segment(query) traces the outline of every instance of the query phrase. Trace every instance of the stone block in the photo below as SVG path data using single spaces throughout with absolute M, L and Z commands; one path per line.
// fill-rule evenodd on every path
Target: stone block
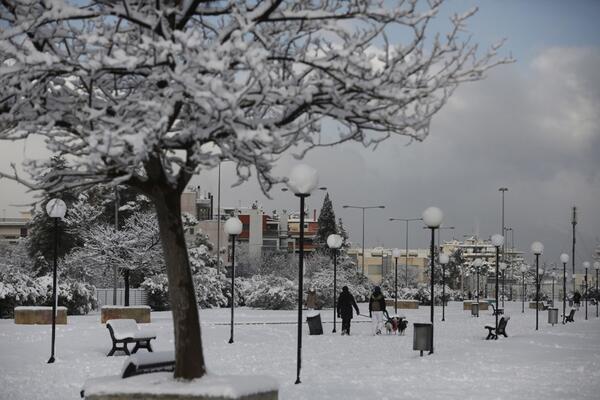
M 52 306 L 21 306 L 19 307 L 15 307 L 14 312 L 14 318 L 15 324 L 52 324 Z M 57 307 L 56 324 L 67 324 L 67 308 L 63 306 Z
M 106 323 L 106 321 L 113 319 L 134 319 L 138 323 L 151 323 L 151 308 L 148 306 L 103 306 L 101 309 L 101 323 Z

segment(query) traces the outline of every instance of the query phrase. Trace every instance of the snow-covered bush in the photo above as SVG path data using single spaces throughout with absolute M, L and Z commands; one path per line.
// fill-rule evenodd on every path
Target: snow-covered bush
M 169 310 L 168 289 L 168 280 L 166 274 L 158 274 L 146 278 L 139 287 L 143 288 L 147 294 L 147 301 L 152 310 L 157 311 Z
M 4 269 L 0 271 L 0 317 L 7 318 L 13 316 L 14 307 L 19 306 L 45 305 L 52 306 L 52 277 L 48 275 L 33 279 L 26 274 L 19 270 Z M 69 278 L 60 278 L 57 288 L 59 305 L 67 307 L 67 311 L 69 315 L 81 315 L 87 313 L 96 307 L 96 302 L 94 294 L 94 286 L 79 282 Z
M 243 295 L 245 299 L 245 305 L 251 307 L 276 310 L 281 309 L 293 309 L 297 301 L 297 285 L 292 281 L 282 277 L 278 277 L 270 275 L 258 275 L 244 281 L 240 286 L 243 291 Z

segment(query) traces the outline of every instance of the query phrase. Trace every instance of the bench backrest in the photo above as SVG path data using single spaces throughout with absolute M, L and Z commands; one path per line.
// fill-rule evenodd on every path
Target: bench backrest
M 509 317 L 502 317 L 498 325 L 498 333 L 504 332 L 509 319 L 511 318 Z
M 106 322 L 107 327 L 115 339 L 119 340 L 131 337 L 136 333 L 139 329 L 135 320 L 133 319 L 113 319 Z

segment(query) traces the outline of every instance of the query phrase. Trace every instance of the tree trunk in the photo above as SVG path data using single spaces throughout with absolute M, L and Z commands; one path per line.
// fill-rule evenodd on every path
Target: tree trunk
M 130 290 L 129 279 L 130 271 L 126 268 L 123 272 L 124 276 L 124 306 L 129 306 L 129 295 L 130 293 L 129 288 Z
M 202 377 L 206 372 L 202 346 L 200 326 L 197 304 L 181 217 L 180 196 L 176 190 L 162 188 L 156 188 L 154 199 L 159 226 L 161 242 L 163 247 L 167 271 L 170 305 L 172 310 L 174 330 L 176 364 L 174 378 L 192 379 Z

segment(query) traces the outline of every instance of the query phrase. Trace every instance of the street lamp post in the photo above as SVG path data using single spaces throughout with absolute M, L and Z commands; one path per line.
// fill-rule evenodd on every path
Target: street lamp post
M 395 248 L 392 253 L 392 254 L 395 259 L 395 289 L 394 306 L 395 314 L 397 314 L 398 291 L 398 258 L 401 254 L 399 249 Z
M 496 258 L 495 281 L 495 301 L 496 305 L 495 320 L 495 328 L 497 333 L 498 327 L 498 318 L 499 298 L 498 294 L 499 288 L 498 276 L 499 272 L 499 256 L 500 248 L 504 243 L 504 235 L 496 234 L 492 236 L 491 240 L 496 250 Z
M 479 317 L 479 307 L 480 309 L 479 302 L 479 296 L 480 292 L 479 285 L 479 281 L 480 269 L 483 264 L 483 263 L 482 259 L 478 258 L 474 260 L 473 265 L 476 269 L 476 282 L 477 284 L 476 289 L 477 311 L 477 315 L 475 316 Z
M 502 280 L 501 297 L 502 306 L 504 309 L 505 303 L 504 305 L 504 300 L 506 296 L 505 291 L 505 281 L 507 264 L 503 262 L 499 263 L 499 268 L 502 276 Z
M 535 256 L 536 264 L 536 332 L 539 327 L 539 294 L 540 286 L 539 277 L 540 273 L 539 264 L 539 256 L 543 253 L 544 247 L 541 242 L 534 242 L 531 246 L 531 250 Z
M 443 254 L 439 254 L 439 263 L 441 264 L 442 268 L 442 321 L 445 321 L 445 275 L 446 271 L 445 268 L 449 261 L 449 256 L 446 254 L 441 253 Z
M 588 270 L 590 266 L 590 262 L 586 261 L 582 263 L 585 270 L 585 281 L 584 279 L 585 285 L 585 320 L 589 319 L 588 318 Z
M 327 245 L 331 250 L 333 254 L 334 270 L 334 280 L 333 303 L 333 328 L 332 333 L 336 333 L 336 321 L 337 309 L 336 305 L 337 295 L 337 251 L 341 246 L 343 242 L 343 238 L 339 235 L 335 234 L 330 234 L 327 239 Z M 343 334 L 343 328 L 342 331 Z
M 501 234 L 504 238 L 506 229 L 505 226 L 504 212 L 505 210 L 505 203 L 504 199 L 505 193 L 509 189 L 506 187 L 502 187 L 498 189 L 502 194 L 502 200 L 501 221 Z M 504 242 L 503 241 L 502 256 L 503 261 L 505 261 L 505 253 Z
M 302 346 L 302 314 L 303 292 L 303 269 L 304 247 L 304 214 L 305 200 L 318 185 L 318 178 L 317 171 L 313 168 L 304 164 L 300 164 L 293 168 L 288 179 L 287 184 L 292 191 L 300 200 L 300 221 L 299 252 L 298 291 L 297 347 L 297 375 L 295 384 L 301 383 L 300 378 Z
M 596 289 L 595 293 L 596 297 L 596 316 L 598 319 L 599 315 L 599 306 L 598 304 L 600 300 L 599 296 L 598 287 L 598 281 L 600 266 L 600 262 L 596 261 L 593 265 L 595 270 L 596 270 Z
M 405 240 L 406 238 L 405 249 L 406 253 L 405 254 L 405 286 L 408 287 L 408 258 L 409 256 L 408 251 L 409 253 L 408 246 L 409 222 L 414 221 L 419 221 L 423 219 L 421 218 L 391 218 L 388 220 L 393 221 L 404 221 L 406 224 L 406 229 Z
M 365 272 L 365 210 L 368 209 L 377 209 L 375 208 L 383 209 L 386 207 L 382 205 L 376 206 L 361 206 L 347 205 L 343 205 L 343 208 L 347 208 L 360 209 L 362 210 L 362 273 L 364 276 Z
M 431 280 L 431 296 L 430 319 L 432 328 L 431 329 L 431 339 L 430 354 L 434 353 L 434 299 L 435 301 L 434 293 L 435 249 L 434 250 L 435 242 L 435 230 L 441 225 L 443 218 L 443 213 L 438 207 L 429 207 L 423 212 L 422 217 L 425 224 L 431 231 L 430 256 L 431 270 L 430 268 Z
M 566 296 L 567 298 L 566 289 L 566 264 L 568 263 L 569 259 L 569 255 L 565 253 L 561 253 L 560 260 L 563 264 L 563 324 L 565 324 L 565 320 L 566 316 L 565 314 L 566 310 Z
M 523 264 L 522 266 L 521 264 L 520 270 L 522 274 L 522 313 L 524 313 L 525 295 L 525 273 L 526 273 L 528 269 L 527 265 Z
M 231 238 L 232 249 L 231 252 L 231 314 L 230 331 L 230 335 L 229 344 L 234 343 L 234 319 L 235 297 L 234 295 L 235 291 L 234 281 L 235 279 L 235 242 L 236 236 L 242 232 L 243 225 L 241 221 L 236 217 L 232 217 L 227 220 L 224 226 L 225 233 Z
M 55 198 L 48 201 L 46 205 L 46 211 L 49 217 L 54 218 L 54 249 L 53 272 L 53 279 L 52 324 L 51 349 L 51 356 L 47 363 L 55 363 L 55 335 L 56 323 L 57 303 L 58 299 L 57 292 L 57 264 L 59 240 L 59 220 L 65 217 L 67 207 L 63 200 Z

